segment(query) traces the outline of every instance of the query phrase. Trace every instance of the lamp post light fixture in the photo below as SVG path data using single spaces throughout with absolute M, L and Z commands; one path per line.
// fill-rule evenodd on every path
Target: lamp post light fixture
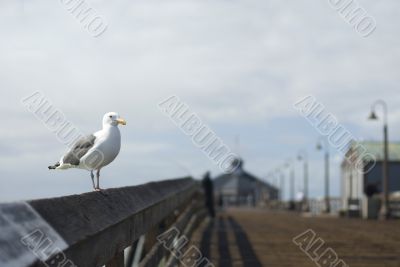
M 388 185 L 389 181 L 388 156 L 388 110 L 386 102 L 382 100 L 377 100 L 371 107 L 371 112 L 369 118 L 371 120 L 377 120 L 379 119 L 376 113 L 376 106 L 381 105 L 383 112 L 383 126 L 384 138 L 383 142 L 384 148 L 383 173 L 382 182 L 382 202 L 379 214 L 381 219 L 385 220 L 390 217 L 390 209 L 388 197 L 389 195 L 389 190 Z
M 308 180 L 308 155 L 306 150 L 301 150 L 300 152 L 299 150 L 298 159 L 299 161 L 303 161 L 304 180 L 303 191 L 304 194 L 303 199 L 303 208 L 302 206 L 303 211 L 307 212 L 309 211 L 308 198 L 309 181 Z
M 325 180 L 325 211 L 326 213 L 330 213 L 330 195 L 329 197 L 330 191 L 330 183 L 329 178 L 330 180 L 329 167 L 329 157 L 330 159 L 329 150 L 329 145 L 327 139 L 323 137 L 320 137 L 317 143 L 316 149 L 321 151 L 324 150 L 324 158 Z

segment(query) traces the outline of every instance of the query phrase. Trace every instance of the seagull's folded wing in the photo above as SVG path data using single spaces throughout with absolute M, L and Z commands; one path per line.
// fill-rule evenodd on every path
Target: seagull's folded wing
M 63 156 L 62 163 L 65 164 L 69 164 L 77 166 L 80 164 L 80 160 L 94 145 L 96 139 L 95 135 L 91 134 L 91 135 L 86 136 L 79 139 L 74 145 L 69 152 Z

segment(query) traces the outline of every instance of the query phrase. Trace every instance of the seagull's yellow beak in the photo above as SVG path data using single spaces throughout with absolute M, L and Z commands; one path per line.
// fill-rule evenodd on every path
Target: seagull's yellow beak
M 115 120 L 119 123 L 118 124 L 126 125 L 126 121 L 124 119 L 120 118 L 119 118 Z

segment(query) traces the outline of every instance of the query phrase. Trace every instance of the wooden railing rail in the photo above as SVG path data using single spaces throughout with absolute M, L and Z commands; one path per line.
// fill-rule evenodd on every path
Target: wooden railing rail
M 205 214 L 200 183 L 190 178 L 179 179 L 154 182 L 137 186 L 109 189 L 99 192 L 92 192 L 83 194 L 47 199 L 34 200 L 21 203 L 10 203 L 0 204 L 0 266 L 14 267 L 45 266 L 82 267 L 113 266 L 118 267 L 131 266 L 133 260 L 139 261 L 139 266 L 156 266 L 162 260 L 166 262 L 170 260 L 168 251 L 163 250 L 162 246 L 155 241 L 156 236 L 169 227 L 173 226 L 189 234 Z M 140 242 L 142 251 L 138 260 L 133 258 Z M 51 241 L 51 245 L 46 249 L 45 237 Z M 139 237 L 146 239 L 145 243 L 140 241 Z M 185 230 L 190 224 L 191 230 Z M 57 254 L 54 248 L 60 249 Z M 39 236 L 44 240 L 38 241 Z

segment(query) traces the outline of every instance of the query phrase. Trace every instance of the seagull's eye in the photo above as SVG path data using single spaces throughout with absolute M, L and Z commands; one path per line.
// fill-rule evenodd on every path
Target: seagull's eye
M 112 115 L 110 115 L 109 118 L 112 118 Z

